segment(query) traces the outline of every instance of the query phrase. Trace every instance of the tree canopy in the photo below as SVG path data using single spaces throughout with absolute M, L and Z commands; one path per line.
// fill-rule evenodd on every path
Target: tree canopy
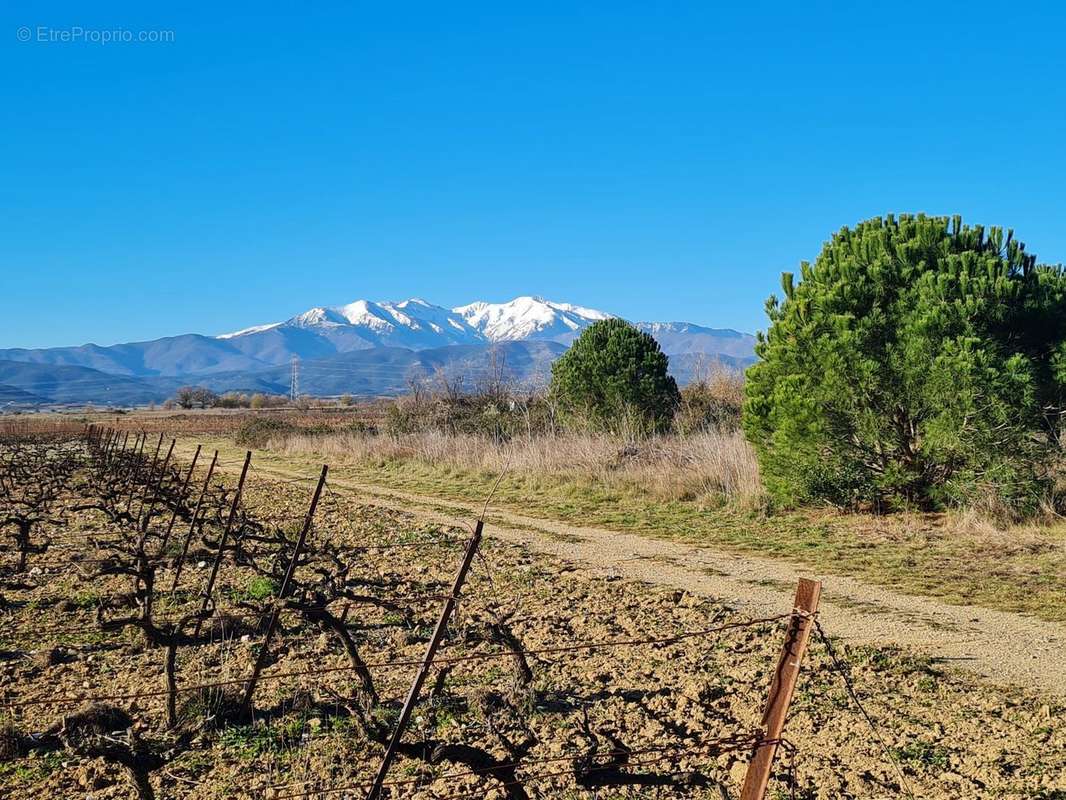
M 662 431 L 669 427 L 680 398 L 676 382 L 668 373 L 668 359 L 654 338 L 621 319 L 613 318 L 595 322 L 583 331 L 569 350 L 556 361 L 552 369 L 551 394 L 568 418 L 598 429 L 613 431 Z
M 757 343 L 758 362 L 748 370 L 743 426 L 758 454 L 764 481 L 772 495 L 787 503 L 821 500 L 843 505 L 866 503 L 931 507 L 983 501 L 1018 510 L 1033 508 L 1045 491 L 1057 442 L 1066 373 L 1066 280 L 1061 267 L 1040 266 L 1008 230 L 964 225 L 959 217 L 900 216 L 872 219 L 835 233 L 813 264 L 802 263 L 798 283 L 790 272 L 782 275 L 783 299 L 768 300 L 769 331 Z

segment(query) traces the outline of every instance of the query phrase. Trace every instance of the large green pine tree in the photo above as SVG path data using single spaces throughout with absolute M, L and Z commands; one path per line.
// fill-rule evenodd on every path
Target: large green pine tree
M 1039 266 L 1010 232 L 963 225 L 960 218 L 907 216 L 871 219 L 833 235 L 813 265 L 803 262 L 798 284 L 790 273 L 783 274 L 784 301 L 771 297 L 766 306 L 771 325 L 757 345 L 758 362 L 748 370 L 744 429 L 756 448 L 766 486 L 775 497 L 787 503 L 824 500 L 843 505 L 866 502 L 931 507 L 988 500 L 1020 510 L 1032 508 L 1044 493 L 1056 447 L 1066 374 L 1066 281 L 1061 267 Z

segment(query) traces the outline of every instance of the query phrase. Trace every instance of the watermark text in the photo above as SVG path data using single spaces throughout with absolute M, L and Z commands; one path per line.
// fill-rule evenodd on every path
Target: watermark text
M 158 29 L 133 30 L 122 28 L 90 28 L 79 26 L 62 27 L 42 26 L 19 26 L 16 31 L 16 39 L 20 42 L 50 44 L 90 44 L 94 45 L 117 44 L 139 44 L 172 43 L 176 40 L 174 30 Z

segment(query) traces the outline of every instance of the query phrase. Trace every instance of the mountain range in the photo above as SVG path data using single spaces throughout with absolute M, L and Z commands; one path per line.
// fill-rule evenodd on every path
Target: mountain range
M 0 349 L 0 406 L 82 403 L 133 404 L 162 401 L 182 384 L 195 383 L 219 391 L 288 392 L 292 358 L 300 359 L 300 390 L 311 395 L 389 395 L 402 392 L 414 377 L 441 372 L 472 381 L 487 368 L 491 354 L 515 382 L 542 383 L 550 373 L 550 365 L 589 324 L 614 315 L 590 308 L 526 296 L 504 303 L 477 302 L 448 309 L 417 298 L 399 302 L 357 301 L 346 305 L 315 307 L 288 319 L 213 336 L 188 334 L 134 343 L 34 349 Z M 738 369 L 753 361 L 754 336 L 682 322 L 644 322 L 636 325 L 657 339 L 671 359 L 671 368 L 681 383 L 690 379 L 693 372 L 713 360 Z

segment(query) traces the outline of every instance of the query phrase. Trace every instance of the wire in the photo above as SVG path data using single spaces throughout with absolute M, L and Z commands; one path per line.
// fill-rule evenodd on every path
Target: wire
M 901 782 L 901 786 L 912 800 L 915 796 L 897 760 L 892 754 L 880 732 L 877 725 L 860 700 L 850 676 L 850 666 L 837 656 L 836 651 L 817 618 L 813 617 L 816 630 L 830 658 L 833 662 L 835 671 L 840 674 L 848 694 L 878 742 L 885 757 L 892 765 Z
M 791 613 L 771 617 L 734 622 L 710 628 L 682 632 L 671 636 L 606 641 L 528 649 L 522 652 L 527 656 L 536 656 L 622 647 L 661 644 L 674 644 L 683 640 L 741 628 L 771 623 L 792 617 Z M 92 702 L 123 701 L 165 696 L 170 693 L 165 690 L 155 690 L 147 692 L 107 695 L 85 695 L 31 699 L 0 703 L 0 708 L 12 708 L 43 705 L 60 705 Z M 432 663 L 436 665 L 456 664 L 501 658 L 512 659 L 515 654 L 509 650 L 435 658 Z M 316 668 L 273 673 L 260 676 L 260 681 L 328 674 L 353 671 L 352 665 L 341 667 Z M 177 688 L 176 693 L 184 693 L 248 683 L 248 678 L 239 678 Z M 420 666 L 424 664 L 424 659 L 400 659 L 398 660 L 365 663 L 364 668 L 382 668 Z

